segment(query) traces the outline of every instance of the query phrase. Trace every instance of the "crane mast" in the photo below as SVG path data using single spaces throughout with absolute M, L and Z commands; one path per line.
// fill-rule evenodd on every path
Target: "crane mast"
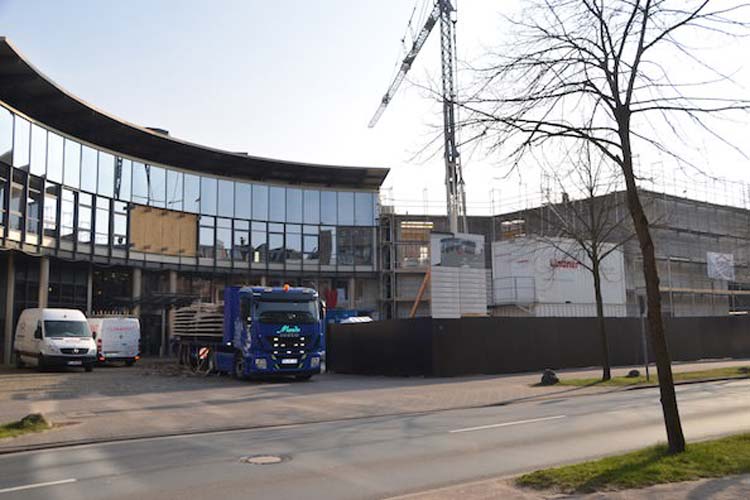
M 374 127 L 397 91 L 433 28 L 439 21 L 440 25 L 442 92 L 444 131 L 444 149 L 445 171 L 446 199 L 449 230 L 454 233 L 467 231 L 465 194 L 456 129 L 456 85 L 455 81 L 456 67 L 455 36 L 455 9 L 449 0 L 436 0 L 433 9 L 402 63 L 396 76 L 383 97 L 380 105 L 369 123 L 370 128 Z

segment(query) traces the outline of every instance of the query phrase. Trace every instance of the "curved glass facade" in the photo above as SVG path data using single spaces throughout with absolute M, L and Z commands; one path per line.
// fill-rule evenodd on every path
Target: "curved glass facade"
M 46 127 L 0 105 L 0 238 L 20 244 L 109 257 L 205 266 L 287 271 L 373 271 L 375 267 L 375 229 L 378 211 L 376 192 L 330 189 L 244 181 L 201 174 L 169 166 L 150 164 L 146 161 L 99 148 Z M 194 233 L 166 234 L 172 229 L 164 225 L 164 238 L 189 238 L 173 249 L 167 244 L 150 246 L 148 233 L 141 236 L 146 243 L 137 247 L 135 221 L 148 221 L 149 207 L 156 213 L 171 217 L 190 216 L 195 222 Z

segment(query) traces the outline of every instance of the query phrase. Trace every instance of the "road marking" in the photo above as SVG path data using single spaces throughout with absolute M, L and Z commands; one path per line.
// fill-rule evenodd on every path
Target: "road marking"
M 449 431 L 449 433 L 458 433 L 475 431 L 509 426 L 525 424 L 559 419 L 566 418 L 566 415 L 559 415 L 555 416 L 532 419 L 509 422 L 473 427 L 458 429 Z
M 38 488 L 72 483 L 78 480 L 74 478 L 69 478 L 71 479 L 67 479 L 56 481 L 46 482 L 27 485 L 18 486 L 9 488 L 0 489 L 0 494 Z

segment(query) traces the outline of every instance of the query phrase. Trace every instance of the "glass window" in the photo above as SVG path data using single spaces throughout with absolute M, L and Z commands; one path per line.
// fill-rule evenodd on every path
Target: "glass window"
M 374 225 L 373 214 L 373 205 L 374 197 L 372 193 L 355 193 L 355 225 L 362 226 L 370 226 Z
M 38 186 L 29 186 L 28 193 L 26 210 L 27 220 L 26 233 L 39 234 L 42 215 L 42 193 Z
M 46 164 L 47 130 L 35 124 L 31 124 L 31 147 L 30 172 L 35 175 L 42 176 L 46 175 Z
M 89 243 L 91 240 L 92 218 L 92 196 L 83 192 L 79 193 L 78 220 L 78 241 L 81 243 Z
M 133 202 L 145 205 L 149 203 L 149 184 L 146 166 L 142 163 L 133 161 L 132 166 L 132 200 Z
M 354 193 L 348 192 L 338 192 L 338 225 L 354 225 Z
M 167 170 L 167 208 L 172 210 L 183 211 L 183 174 L 180 172 L 172 170 Z
M 216 244 L 217 260 L 228 260 L 231 258 L 232 244 L 232 238 L 231 219 L 217 219 L 216 240 Z
M 337 224 L 337 193 L 334 191 L 321 191 L 321 223 L 334 225 Z
M 214 258 L 214 217 L 200 217 L 199 244 L 199 256 L 207 258 Z
M 338 230 L 337 249 L 338 263 L 341 265 L 354 265 L 353 240 L 355 236 L 354 232 L 354 228 L 348 227 L 339 227 Z
M 249 229 L 250 225 L 248 221 L 234 220 L 234 237 L 232 251 L 232 258 L 236 260 L 248 262 L 250 251 Z
M 92 193 L 96 191 L 97 184 L 97 151 L 87 146 L 83 146 L 81 156 L 81 189 Z
M 374 251 L 373 230 L 371 227 L 360 227 L 356 228 L 349 228 L 352 232 L 354 263 L 356 265 L 373 265 L 373 255 Z
M 60 189 L 58 185 L 47 183 L 45 194 L 43 224 L 43 230 L 44 236 L 51 237 L 55 237 L 57 233 L 57 206 Z
M 95 225 L 95 229 L 96 233 L 95 238 L 95 244 L 105 246 L 109 245 L 109 201 L 107 198 L 97 197 L 97 201 Z
M 285 220 L 285 188 L 281 187 L 270 187 L 269 198 L 269 221 L 282 222 Z
M 150 172 L 150 205 L 156 207 L 165 208 L 166 204 L 166 174 L 165 169 L 151 165 L 147 167 Z
M 218 211 L 220 216 L 229 217 L 233 217 L 234 201 L 234 183 L 231 181 L 223 180 L 219 180 L 218 185 Z
M 184 174 L 184 210 L 188 212 L 195 213 L 199 213 L 200 191 L 200 178 L 197 176 L 188 174 Z
M 235 217 L 239 218 L 248 219 L 252 218 L 252 204 L 251 206 L 252 199 L 251 197 L 252 185 L 247 183 L 237 182 L 235 185 Z
M 74 192 L 67 189 L 63 189 L 63 193 L 61 207 L 61 217 L 62 231 L 61 236 L 63 239 L 72 240 L 74 236 L 75 208 L 75 196 Z
M 286 193 L 286 220 L 289 222 L 298 223 L 302 223 L 302 191 L 299 189 L 291 188 L 287 188 Z
M 263 185 L 253 185 L 252 202 L 253 205 L 252 218 L 256 220 L 268 220 L 268 187 Z
M 320 192 L 315 190 L 304 190 L 304 207 L 303 222 L 307 224 L 318 224 L 320 221 Z
M 113 244 L 115 248 L 127 248 L 127 204 L 116 200 L 113 205 L 114 206 L 113 223 Z
M 120 165 L 121 174 L 119 180 L 119 188 L 116 181 L 119 179 L 115 179 L 115 197 L 124 201 L 130 201 L 131 197 L 132 167 L 132 161 L 128 159 L 117 157 L 116 160 Z
M 47 141 L 47 176 L 48 180 L 58 183 L 63 183 L 63 165 L 64 141 L 62 137 L 52 132 L 49 131 Z
M 278 264 L 284 262 L 284 241 L 283 234 L 273 233 L 269 233 L 269 242 L 268 259 L 270 263 Z
M 64 163 L 64 181 L 65 185 L 76 188 L 78 188 L 80 184 L 80 162 L 81 148 L 79 143 L 65 138 Z
M 261 222 L 253 222 L 252 225 L 251 237 L 252 253 L 252 263 L 266 263 L 266 258 L 268 245 L 267 244 L 267 237 L 266 224 Z
M 99 151 L 99 158 L 98 193 L 104 196 L 111 197 L 113 196 L 114 184 L 114 172 L 115 168 L 114 161 L 114 156 L 108 153 Z
M 30 132 L 30 123 L 16 114 L 15 119 L 14 141 L 13 154 L 13 166 L 23 170 L 28 170 L 29 164 Z
M 332 266 L 336 266 L 336 252 L 337 248 L 336 243 L 337 240 L 336 235 L 336 227 L 321 227 L 319 238 L 319 247 L 320 261 L 321 265 Z
M 309 264 L 313 264 L 313 262 L 316 266 L 319 260 L 318 240 L 318 235 L 311 235 L 305 234 L 303 238 L 303 251 L 304 255 L 305 265 Z
M 0 161 L 1 161 L 7 164 L 12 164 L 12 154 L 13 146 L 12 148 L 13 134 L 13 116 L 9 111 L 4 108 L 0 107 Z
M 5 214 L 5 203 L 7 194 L 9 173 L 9 169 L 4 165 L 0 164 L 0 225 L 5 225 L 6 221 Z M 0 112 L 2 112 L 2 108 L 0 108 Z
M 201 214 L 210 215 L 216 215 L 217 209 L 217 201 L 216 197 L 217 189 L 217 183 L 216 179 L 207 177 L 201 177 L 201 193 L 200 198 Z
M 11 182 L 10 205 L 10 228 L 21 231 L 23 219 L 22 207 L 23 193 L 24 189 L 22 184 L 15 182 Z M 16 180 L 14 175 L 14 181 Z

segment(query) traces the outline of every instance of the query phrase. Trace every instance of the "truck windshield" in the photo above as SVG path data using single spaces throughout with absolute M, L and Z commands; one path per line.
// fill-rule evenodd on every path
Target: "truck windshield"
M 46 337 L 77 337 L 82 338 L 91 336 L 88 323 L 80 321 L 52 321 L 48 320 L 44 321 Z
M 257 306 L 257 313 L 260 323 L 308 324 L 317 322 L 319 317 L 317 305 L 317 301 L 284 301 L 280 302 L 260 301 Z

